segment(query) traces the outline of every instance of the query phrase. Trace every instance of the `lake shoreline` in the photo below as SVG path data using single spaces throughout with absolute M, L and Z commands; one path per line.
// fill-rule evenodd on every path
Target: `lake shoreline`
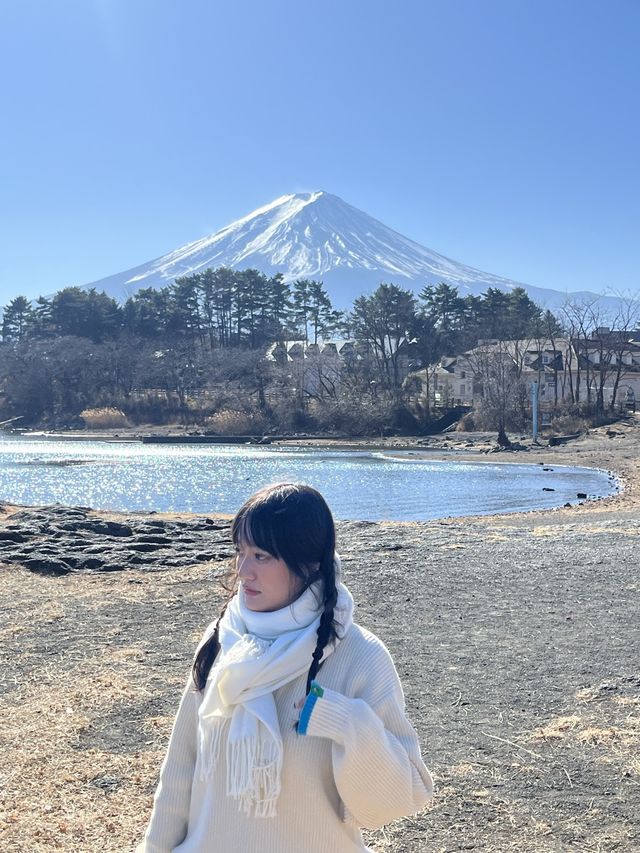
M 455 432 L 433 436 L 396 436 L 378 439 L 326 438 L 295 436 L 274 441 L 270 446 L 281 447 L 293 446 L 321 450 L 356 450 L 398 454 L 413 458 L 452 460 L 463 462 L 489 462 L 493 464 L 535 464 L 590 468 L 614 479 L 617 490 L 615 494 L 575 503 L 569 507 L 541 508 L 518 512 L 490 513 L 497 516 L 509 516 L 513 521 L 531 514 L 552 512 L 564 518 L 595 511 L 631 513 L 640 507 L 640 473 L 633 461 L 640 457 L 640 413 L 614 425 L 595 428 L 571 442 L 550 447 L 545 442 L 534 443 L 530 437 L 511 435 L 515 450 L 501 450 L 495 440 L 495 433 L 482 432 L 464 433 Z M 135 442 L 148 433 L 136 428 L 128 428 L 126 436 L 121 428 L 107 431 L 75 430 L 62 433 L 21 432 L 26 436 L 65 440 L 77 439 L 122 442 Z M 187 432 L 187 428 L 178 429 L 174 426 L 158 428 L 159 434 L 177 437 Z M 488 517 L 480 515 L 446 516 L 453 518 Z M 180 511 L 185 516 L 203 514 Z M 126 511 L 103 511 L 116 515 Z
M 338 540 L 346 579 L 357 602 L 357 621 L 380 636 L 390 648 L 404 686 L 408 712 L 417 729 L 438 789 L 432 807 L 366 837 L 375 853 L 436 853 L 474 848 L 493 853 L 551 853 L 557 851 L 634 851 L 640 844 L 640 680 L 638 670 L 640 588 L 637 569 L 640 538 L 637 461 L 640 457 L 640 431 L 637 420 L 625 425 L 593 432 L 571 445 L 484 456 L 479 449 L 465 448 L 472 459 L 586 465 L 616 472 L 625 489 L 612 498 L 554 510 L 413 522 L 337 522 Z M 97 555 L 122 549 L 126 539 L 150 548 L 166 537 L 179 565 L 163 567 L 160 550 L 139 550 L 142 562 L 106 572 L 86 570 L 45 576 L 18 564 L 0 566 L 0 775 L 6 779 L 0 810 L 0 847 L 18 853 L 121 853 L 132 848 L 143 832 L 178 698 L 197 640 L 224 600 L 220 581 L 229 564 L 228 517 L 165 513 L 78 513 L 49 519 L 49 534 L 38 534 L 37 510 L 0 505 L 0 532 L 10 530 L 20 512 L 33 534 L 26 547 L 49 547 L 51 554 L 69 557 L 75 547 L 92 548 Z M 131 536 L 119 536 L 109 523 L 131 526 Z M 209 547 L 209 561 L 191 560 Z

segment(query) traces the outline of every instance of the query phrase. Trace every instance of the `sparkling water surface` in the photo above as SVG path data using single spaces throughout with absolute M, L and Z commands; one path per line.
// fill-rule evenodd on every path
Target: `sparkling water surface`
M 520 511 L 578 503 L 577 492 L 585 492 L 591 497 L 614 494 L 615 486 L 606 472 L 585 468 L 531 464 L 456 461 L 455 455 L 450 459 L 430 459 L 420 451 L 384 452 L 241 445 L 159 445 L 124 442 L 56 440 L 31 437 L 0 436 L 0 501 L 30 505 L 79 505 L 108 510 L 215 512 L 232 513 L 261 485 L 278 481 L 302 481 L 317 487 L 325 496 L 337 519 L 388 520 L 423 520 L 452 516 Z

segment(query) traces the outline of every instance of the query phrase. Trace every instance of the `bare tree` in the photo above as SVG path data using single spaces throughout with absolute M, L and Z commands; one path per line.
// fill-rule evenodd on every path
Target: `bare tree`
M 594 328 L 599 317 L 600 307 L 600 296 L 588 299 L 567 298 L 560 311 L 561 320 L 566 330 L 570 350 L 565 368 L 568 372 L 571 398 L 572 403 L 577 404 L 583 401 L 582 387 L 584 377 L 584 386 L 586 390 L 586 401 L 589 406 L 592 401 L 592 364 L 589 358 L 589 343 L 590 333 Z
M 522 385 L 522 369 L 524 362 L 525 347 L 518 342 L 497 341 L 488 344 L 480 345 L 465 355 L 473 374 L 474 382 L 480 385 L 482 398 L 486 413 L 491 417 L 498 432 L 497 441 L 500 446 L 510 447 L 511 443 L 506 434 L 506 427 L 509 417 L 514 411 Z
M 640 301 L 636 298 L 618 295 L 619 307 L 611 322 L 608 333 L 603 331 L 597 336 L 599 365 L 599 372 L 597 387 L 597 408 L 599 412 L 604 412 L 604 391 L 607 380 L 613 383 L 609 407 L 612 412 L 615 408 L 619 386 L 625 371 L 625 365 L 624 358 L 630 354 L 630 334 L 637 326 L 640 321 Z

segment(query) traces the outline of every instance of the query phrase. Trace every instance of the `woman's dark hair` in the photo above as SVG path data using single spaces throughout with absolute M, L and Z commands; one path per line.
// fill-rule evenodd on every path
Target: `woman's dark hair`
M 307 678 L 306 693 L 310 691 L 310 686 L 318 671 L 325 646 L 336 637 L 334 610 L 337 599 L 337 587 L 334 558 L 336 541 L 334 521 L 330 509 L 321 494 L 309 485 L 284 483 L 264 487 L 246 501 L 232 521 L 231 534 L 234 543 L 247 542 L 284 561 L 292 574 L 303 582 L 300 594 L 319 580 L 323 605 L 316 644 Z M 227 605 L 225 604 L 212 635 L 199 649 L 193 665 L 193 679 L 197 690 L 203 691 L 210 670 L 219 651 L 219 624 Z

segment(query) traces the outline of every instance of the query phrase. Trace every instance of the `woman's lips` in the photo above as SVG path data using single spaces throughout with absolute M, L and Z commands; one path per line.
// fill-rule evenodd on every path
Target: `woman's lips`
M 251 589 L 252 588 L 243 587 L 243 592 L 247 595 L 252 597 L 253 596 L 260 594 L 259 591 Z

